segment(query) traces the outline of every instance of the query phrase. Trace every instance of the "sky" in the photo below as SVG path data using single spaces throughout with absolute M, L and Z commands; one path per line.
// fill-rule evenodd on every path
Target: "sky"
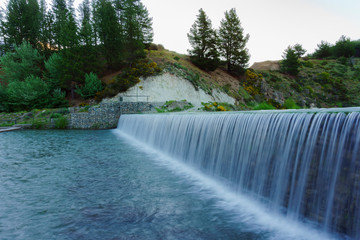
M 167 49 L 186 54 L 191 47 L 188 40 L 187 35 L 199 12 L 201 7 L 211 20 L 213 28 L 218 29 L 220 22 L 224 17 L 225 12 L 235 7 L 245 33 L 250 35 L 247 47 L 251 56 L 250 63 L 268 60 L 279 60 L 287 46 L 299 43 L 310 53 L 314 51 L 319 43 L 324 40 L 333 44 L 343 35 L 355 40 L 360 39 L 360 0 L 354 0 L 233 0 L 223 0 L 219 1 L 207 0 L 142 0 L 153 19 L 154 43 L 162 44 Z
M 142 0 L 153 20 L 154 38 L 154 43 L 162 44 L 166 49 L 187 55 L 187 50 L 191 48 L 187 36 L 201 8 L 203 9 L 212 22 L 212 27 L 218 29 L 220 22 L 224 17 L 225 12 L 235 7 L 245 33 L 250 35 L 247 47 L 251 56 L 250 65 L 255 62 L 281 59 L 284 51 L 289 45 L 301 44 L 311 54 L 322 40 L 334 44 L 342 34 L 354 40 L 360 39 L 360 0 L 354 0 L 233 0 L 223 0 L 219 1 L 209 0 Z M 5 0 L 0 0 L 0 6 L 4 6 Z M 74 0 L 76 5 L 83 0 Z

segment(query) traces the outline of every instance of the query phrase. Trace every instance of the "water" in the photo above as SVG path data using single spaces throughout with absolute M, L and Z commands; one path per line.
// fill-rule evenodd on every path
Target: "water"
M 236 219 L 234 214 L 224 199 L 218 196 L 214 190 L 185 170 L 173 169 L 168 164 L 170 160 L 164 158 L 155 152 L 149 151 L 142 145 L 120 136 L 115 131 L 19 131 L 0 134 L 0 239 L 176 239 L 272 239 L 277 233 L 269 230 L 251 229 Z
M 263 112 L 254 119 L 252 114 L 216 114 L 142 115 L 122 116 L 118 130 L 106 131 L 24 131 L 1 133 L 0 141 L 0 239 L 238 239 L 253 240 L 282 239 L 313 240 L 353 238 L 357 237 L 334 233 L 332 226 L 336 225 L 339 219 L 326 221 L 326 217 L 333 218 L 333 209 L 340 212 L 343 196 L 348 194 L 347 200 L 353 203 L 348 210 L 355 221 L 347 225 L 354 229 L 354 225 L 359 223 L 358 190 L 355 173 L 359 173 L 359 114 L 326 114 L 301 113 L 299 118 L 290 113 L 284 117 L 278 116 L 272 112 Z M 304 213 L 304 207 L 315 216 L 324 216 L 318 222 Z M 318 188 L 335 189 L 323 193 L 307 194 Z M 293 156 L 288 160 L 284 157 L 281 164 L 274 164 L 275 159 L 284 155 Z M 308 195 L 311 206 L 296 199 Z M 313 171 L 315 163 L 328 171 Z M 350 189 L 335 190 L 351 181 Z M 290 187 L 300 189 L 302 185 L 307 186 L 300 191 L 289 191 Z M 307 183 L 317 178 L 313 187 L 309 188 Z M 319 161 L 303 161 L 311 156 Z M 270 157 L 273 162 L 259 161 Z M 345 166 L 349 170 L 342 175 Z M 300 172 L 294 168 L 309 170 Z M 341 199 L 329 202 L 328 198 L 337 199 Z M 296 142 L 289 141 L 296 136 Z M 292 169 L 289 174 L 284 169 Z M 284 183 L 289 184 L 285 190 Z M 287 209 L 285 203 L 292 208 Z M 282 196 L 287 196 L 285 202 Z M 297 174 L 290 174 L 296 170 Z
M 333 109 L 331 110 L 285 112 L 273 111 L 221 114 L 182 114 L 121 116 L 119 124 L 119 131 L 148 145 L 150 149 L 156 149 L 207 176 L 221 186 L 242 199 L 247 198 L 264 208 L 257 215 L 256 207 L 250 207 L 252 214 L 257 216 L 254 222 L 269 225 L 279 230 L 289 228 L 281 226 L 283 221 L 282 216 L 293 223 L 304 223 L 322 231 L 332 233 L 332 237 L 360 239 L 360 127 L 360 113 L 351 111 L 360 109 Z M 270 211 L 270 216 L 261 214 Z M 281 222 L 277 225 L 273 222 Z

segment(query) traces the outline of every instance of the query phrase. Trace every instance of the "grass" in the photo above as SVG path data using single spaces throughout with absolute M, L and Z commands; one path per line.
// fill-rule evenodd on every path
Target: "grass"
M 29 112 L 21 111 L 23 112 L 7 113 L 0 113 L 0 127 L 7 127 L 12 126 L 16 124 L 30 124 L 31 128 L 38 129 L 46 129 L 51 127 L 51 123 L 50 119 L 56 119 L 55 122 L 67 115 L 70 111 L 66 108 L 59 109 L 35 109 Z

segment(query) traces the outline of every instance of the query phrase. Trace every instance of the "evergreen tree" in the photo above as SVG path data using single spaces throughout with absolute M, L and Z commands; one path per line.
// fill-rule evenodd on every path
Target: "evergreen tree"
M 8 102 L 10 110 L 14 111 L 29 110 L 36 108 L 42 108 L 48 106 L 50 99 L 50 90 L 48 86 L 44 81 L 37 77 L 30 75 L 23 81 L 19 81 L 11 82 L 7 87 Z
M 93 41 L 95 46 L 97 46 L 99 42 L 99 31 L 98 27 L 99 25 L 99 21 L 97 13 L 97 9 L 96 9 L 98 5 L 97 4 L 97 0 L 91 0 L 91 4 L 92 8 L 91 7 L 92 16 L 92 20 L 91 22 L 93 30 L 93 37 L 94 37 Z
M 63 81 L 63 77 L 65 69 L 64 70 L 62 62 L 63 60 L 60 54 L 55 52 L 49 58 L 44 64 L 45 66 L 45 70 L 43 74 L 44 75 L 44 79 L 50 87 L 51 89 L 55 89 L 60 88 L 64 85 Z
M 220 47 L 221 55 L 226 59 L 227 67 L 228 72 L 234 72 L 243 71 L 247 66 L 250 57 L 247 49 L 246 48 L 246 44 L 249 38 L 249 34 L 245 35 L 239 19 L 234 8 L 229 11 L 225 11 L 225 19 L 221 20 L 221 25 L 219 31 L 220 43 Z
M 75 14 L 73 6 L 73 0 L 69 0 L 67 5 L 68 9 L 66 13 L 66 17 L 64 25 L 62 28 L 62 32 L 61 33 L 63 41 L 63 47 L 66 48 L 70 48 L 70 49 L 78 46 L 79 42 L 78 31 L 77 22 L 76 24 Z
M 85 74 L 85 84 L 81 88 L 77 88 L 76 91 L 82 98 L 87 99 L 95 96 L 96 94 L 97 93 L 103 90 L 103 88 L 104 88 L 100 79 L 98 79 L 97 75 L 91 72 L 90 74 Z
M 65 0 L 53 0 L 52 10 L 52 14 L 54 18 L 53 26 L 54 32 L 54 39 L 55 47 L 59 50 L 61 50 L 64 44 L 65 40 L 64 41 L 66 30 L 63 28 L 66 28 L 67 17 L 68 13 L 67 5 Z
M 355 50 L 354 45 L 351 41 L 350 39 L 343 35 L 340 38 L 336 43 L 334 47 L 334 53 L 335 57 L 339 58 L 342 57 L 348 58 L 354 55 L 355 55 Z
M 79 34 L 79 38 L 82 46 L 92 46 L 93 44 L 93 31 L 91 23 L 91 13 L 90 4 L 89 0 L 84 0 L 79 9 L 81 17 L 81 25 Z
M 122 2 L 122 6 L 119 12 L 118 9 L 118 15 L 120 15 L 119 21 L 122 32 L 122 37 L 124 46 L 124 50 L 126 54 L 126 58 L 129 62 L 133 62 L 135 59 L 145 57 L 144 48 L 145 46 L 150 45 L 153 39 L 152 24 L 152 20 L 149 16 L 148 12 L 144 5 L 138 0 L 124 0 L 117 3 Z
M 145 46 L 149 46 L 153 41 L 153 36 L 152 19 L 149 15 L 149 13 L 146 7 L 139 1 L 138 6 L 138 10 L 137 17 L 139 37 L 138 38 Z
M 3 36 L 4 42 L 8 50 L 14 45 L 20 45 L 23 41 L 27 41 L 34 46 L 36 46 L 39 37 L 40 19 L 40 11 L 39 6 L 37 0 L 9 0 L 3 19 L 1 22 L 1 33 Z
M 83 72 L 87 73 L 91 72 L 95 72 L 97 73 L 101 72 L 101 66 L 102 64 L 100 60 L 101 58 L 99 55 L 98 50 L 96 46 L 96 35 L 94 31 L 94 26 L 92 23 L 92 9 L 90 8 L 90 4 L 89 0 L 84 0 L 80 7 L 79 7 L 81 26 L 80 25 L 79 37 L 81 48 L 82 68 Z
M 296 76 L 297 76 L 299 72 L 300 64 L 298 57 L 298 55 L 293 47 L 289 46 L 288 46 L 283 55 L 283 59 L 281 62 L 281 71 L 282 71 L 291 75 Z
M 330 57 L 332 54 L 331 47 L 330 43 L 329 43 L 325 41 L 321 41 L 321 43 L 316 46 L 319 47 L 315 50 L 314 57 L 322 59 L 325 58 Z
M 191 57 L 192 62 L 202 68 L 208 70 L 215 70 L 219 63 L 219 54 L 217 48 L 218 39 L 216 32 L 212 27 L 211 20 L 207 16 L 203 9 L 200 9 L 195 22 L 192 26 L 188 35 L 188 38 L 192 48 L 191 50 L 188 50 Z
M 301 58 L 306 52 L 306 51 L 302 46 L 301 44 L 295 44 L 293 48 L 294 49 L 296 54 L 298 57 L 299 58 Z
M 27 42 L 23 42 L 20 46 L 16 46 L 13 52 L 9 51 L 4 55 L 0 59 L 0 65 L 2 66 L 2 70 L 1 70 L 4 74 L 0 75 L 1 81 L 9 83 L 17 81 L 24 81 L 28 76 L 32 75 L 37 76 L 41 76 L 41 67 L 43 58 L 36 49 L 35 49 Z
M 122 45 L 120 31 L 120 26 L 118 22 L 115 10 L 112 4 L 109 0 L 99 0 L 96 4 L 95 8 L 96 30 L 98 31 L 99 41 L 102 44 L 105 58 L 110 69 L 114 69 L 118 68 L 121 58 L 121 49 Z

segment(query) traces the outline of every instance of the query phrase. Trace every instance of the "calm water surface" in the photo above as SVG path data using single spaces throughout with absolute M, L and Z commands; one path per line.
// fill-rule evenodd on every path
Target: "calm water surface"
M 219 199 L 212 195 L 188 178 L 182 178 L 155 161 L 153 155 L 145 153 L 140 146 L 128 144 L 128 140 L 120 137 L 113 131 L 19 131 L 0 134 L 0 239 L 270 239 L 273 235 L 268 231 L 251 231 L 240 222 L 234 221 L 231 211 L 219 207 Z

